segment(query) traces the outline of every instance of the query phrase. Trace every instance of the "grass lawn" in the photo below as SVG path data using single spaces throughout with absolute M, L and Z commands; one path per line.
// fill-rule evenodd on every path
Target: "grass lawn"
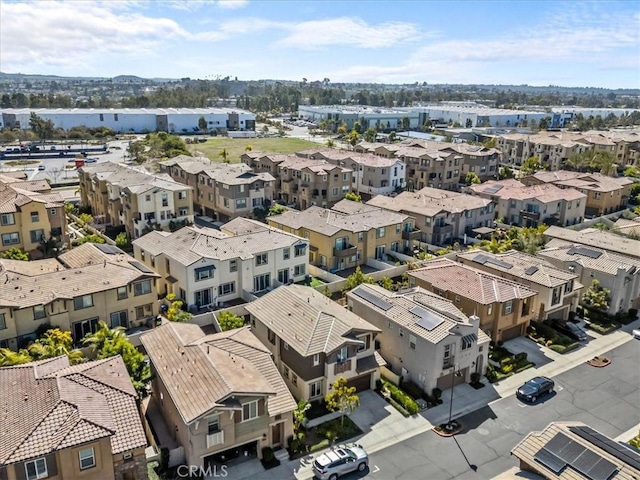
M 310 284 L 311 287 L 317 287 L 323 285 L 325 285 L 325 282 L 316 277 L 312 277 Z
M 188 145 L 189 150 L 195 155 L 198 153 L 207 157 L 214 162 L 222 162 L 222 157 L 219 155 L 222 150 L 226 148 L 229 154 L 228 159 L 233 163 L 239 163 L 241 155 L 245 153 L 247 145 L 252 146 L 252 151 L 261 152 L 289 154 L 310 148 L 322 148 L 321 144 L 297 138 L 258 138 L 236 139 L 225 137 L 208 139 L 205 143 L 201 143 Z

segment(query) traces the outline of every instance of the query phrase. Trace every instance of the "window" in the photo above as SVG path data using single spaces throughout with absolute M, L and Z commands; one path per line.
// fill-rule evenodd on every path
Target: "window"
M 162 205 L 163 207 L 167 207 L 168 205 L 168 194 L 166 193 L 162 193 L 161 196 Z
M 213 278 L 214 274 L 214 267 L 212 266 L 208 266 L 206 267 L 197 268 L 194 270 L 195 280 L 196 281 L 200 281 L 208 279 Z
M 94 447 L 83 449 L 79 451 L 80 469 L 82 470 L 90 468 L 95 467 L 96 463 L 95 460 Z
M 85 308 L 88 308 L 93 306 L 93 299 L 91 294 L 73 298 L 75 299 L 74 300 L 74 309 L 77 310 Z
M 237 272 L 238 268 L 236 259 L 232 260 L 230 260 L 229 265 L 229 271 L 232 272 Z
M 34 319 L 35 320 L 41 319 L 46 317 L 46 311 L 44 305 L 38 305 L 33 307 Z
M 178 215 L 181 216 L 187 216 L 189 213 L 189 209 L 186 207 L 180 207 L 178 211 Z
M 223 197 L 223 204 L 225 208 L 229 208 L 229 199 L 225 197 L 224 199 Z
M 275 345 L 275 342 L 276 338 L 275 334 L 271 329 L 267 329 L 267 333 L 268 339 L 271 344 Z
M 553 289 L 551 305 L 556 305 L 560 303 L 561 299 L 561 293 L 562 287 L 557 287 Z
M 298 276 L 303 275 L 306 273 L 305 265 L 303 264 L 298 265 L 294 266 L 294 276 Z
M 343 173 L 343 181 L 348 181 L 349 179 L 349 173 Z
M 455 303 L 460 303 L 460 297 L 457 295 L 455 295 L 454 299 Z
M 218 295 L 220 296 L 227 295 L 231 294 L 235 292 L 235 282 L 231 282 L 220 285 L 218 288 Z
M 150 202 L 151 200 L 151 196 L 152 195 L 149 194 L 145 195 L 145 200 L 146 202 Z
M 385 236 L 385 227 L 380 227 L 379 229 L 378 227 L 376 234 L 377 234 L 377 238 L 381 238 Z
M 332 194 L 333 196 L 337 196 L 339 191 L 340 190 L 336 187 L 337 188 L 332 188 Z
M 254 401 L 243 404 L 242 409 L 242 422 L 248 421 L 254 419 L 258 417 L 258 400 Z
M 363 242 L 364 238 L 364 232 L 358 232 L 358 242 Z
M 402 226 L 401 224 L 397 224 L 396 227 L 396 234 L 400 234 L 401 232 Z
M 290 257 L 290 248 L 284 248 L 283 251 L 283 258 L 284 260 L 288 260 Z
M 141 255 L 141 260 L 144 261 L 145 259 L 145 251 L 143 250 L 142 249 L 140 253 Z
M 565 293 L 571 293 L 573 290 L 574 284 L 574 280 L 570 280 L 569 282 L 565 284 L 565 288 L 564 289 Z
M 403 328 L 399 327 L 398 332 L 399 336 L 402 337 L 404 336 L 404 332 Z
M 36 210 L 36 212 L 31 212 L 30 214 L 31 218 L 31 222 L 34 223 L 40 222 L 39 221 L 39 214 Z
M 214 416 L 216 417 L 209 418 L 207 424 L 207 434 L 210 435 L 217 433 L 220 431 L 219 420 L 219 416 Z
M 463 351 L 468 349 L 472 347 L 473 342 L 471 338 L 466 336 L 462 338 L 462 349 Z
M 48 477 L 47 467 L 45 458 L 39 458 L 35 460 L 25 463 L 25 469 L 27 480 L 34 480 L 46 478 Z
M 141 319 L 151 316 L 153 314 L 152 305 L 153 304 L 148 304 L 142 306 L 136 307 L 136 319 L 140 320 Z
M 388 329 L 393 330 L 393 323 L 390 321 L 388 321 Z
M 341 347 L 337 354 L 337 364 L 341 364 L 347 361 L 348 355 L 348 348 L 346 347 Z
M 416 338 L 415 336 L 410 334 L 409 337 L 409 345 L 411 349 L 415 350 L 416 346 Z
M 264 203 L 264 198 L 260 197 L 256 198 L 253 198 L 252 201 L 252 207 L 257 208 L 257 207 L 261 207 Z
M 504 314 L 507 315 L 512 313 L 513 309 L 513 300 L 511 300 L 504 303 Z
M 126 299 L 128 296 L 127 287 L 125 286 L 121 286 L 123 287 L 118 287 L 117 292 L 117 299 L 120 300 Z
M 6 328 L 5 314 L 0 314 L 0 330 L 6 329 L 7 327 Z
M 278 271 L 277 275 L 278 281 L 281 284 L 287 284 L 289 280 L 289 270 L 290 269 L 286 268 Z
M 288 380 L 289 378 L 290 369 L 289 368 L 287 365 L 283 365 L 283 377 Z
M 445 345 L 443 359 L 443 368 L 448 368 L 452 366 L 453 366 L 453 349 L 451 344 L 449 345 Z
M 148 279 L 143 281 L 135 283 L 134 284 L 134 296 L 138 296 L 151 293 L 152 289 L 151 288 L 151 281 L 152 280 Z
M 11 225 L 15 224 L 15 218 L 13 213 L 8 213 L 6 214 L 2 214 L 0 217 L 0 223 L 3 225 Z
M 289 350 L 289 346 L 287 342 L 284 342 L 283 345 L 284 350 L 288 350 L 287 351 Z
M 292 373 L 291 381 L 293 386 L 297 386 L 297 378 L 298 378 L 296 374 L 294 373 Z
M 306 245 L 302 244 L 303 245 L 296 245 L 294 248 L 294 256 L 297 257 L 302 256 L 306 254 Z
M 30 237 L 31 243 L 39 243 L 44 237 L 44 230 L 40 229 L 36 230 L 30 231 Z
M 313 357 L 312 362 L 313 360 L 313 366 L 318 366 L 320 362 L 320 358 L 319 354 L 314 354 Z
M 111 328 L 124 327 L 125 329 L 128 328 L 128 313 L 126 309 L 122 311 L 116 312 L 110 314 Z
M 178 194 L 178 198 L 179 200 L 183 200 L 187 198 L 187 193 L 183 191 L 179 191 Z
M 322 380 L 320 380 L 310 384 L 310 398 L 313 398 L 318 397 L 322 395 Z
M 259 266 L 268 264 L 268 254 L 266 253 L 256 254 L 256 266 Z
M 493 304 L 489 304 L 487 307 L 487 315 L 492 315 L 493 308 Z

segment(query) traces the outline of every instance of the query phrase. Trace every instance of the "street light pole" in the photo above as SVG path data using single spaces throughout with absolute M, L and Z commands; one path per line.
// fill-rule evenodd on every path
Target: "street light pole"
M 457 368 L 457 364 L 454 364 L 454 369 L 452 375 L 451 389 L 450 400 L 449 416 L 448 421 L 446 427 L 448 430 L 452 430 L 453 428 L 451 424 L 452 418 L 452 413 L 454 393 L 455 383 L 455 377 L 456 377 L 458 373 Z

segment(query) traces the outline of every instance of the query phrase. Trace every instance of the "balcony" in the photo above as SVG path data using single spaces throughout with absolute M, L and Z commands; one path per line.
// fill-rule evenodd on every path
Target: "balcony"
M 334 375 L 337 375 L 351 370 L 352 361 L 353 360 L 349 359 L 342 363 L 336 363 L 334 366 Z
M 443 224 L 441 225 L 434 225 L 433 229 L 433 233 L 436 234 L 445 234 L 447 233 L 452 234 L 453 232 L 453 225 L 451 224 Z
M 402 233 L 402 239 L 407 240 L 419 240 L 422 232 L 418 229 L 414 229 L 409 231 L 403 230 Z
M 345 248 L 340 248 L 334 247 L 333 252 L 334 257 L 342 258 L 349 257 L 357 254 L 357 247 L 355 246 L 351 246 L 351 245 Z
M 208 434 L 206 437 L 206 442 L 207 448 L 210 448 L 214 446 L 219 445 L 224 443 L 224 431 L 220 431 L 213 434 Z
M 530 211 L 523 209 L 524 210 L 520 210 L 520 215 L 521 217 L 530 219 L 535 220 L 539 220 L 540 218 L 540 212 L 536 212 Z

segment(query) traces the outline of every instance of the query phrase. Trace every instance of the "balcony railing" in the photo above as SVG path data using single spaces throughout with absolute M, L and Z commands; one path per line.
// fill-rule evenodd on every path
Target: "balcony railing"
M 208 434 L 206 437 L 207 448 L 210 448 L 214 446 L 219 445 L 224 443 L 224 431 L 220 431 L 213 434 Z
M 436 234 L 449 233 L 453 233 L 453 225 L 449 224 L 444 224 L 442 225 L 435 225 L 433 228 L 433 233 Z
M 520 210 L 520 215 L 523 217 L 538 220 L 540 219 L 540 212 L 535 212 L 526 210 L 522 209 L 524 210 Z
M 353 255 L 356 255 L 357 251 L 357 247 L 355 246 L 351 246 L 344 248 L 340 248 L 334 247 L 333 252 L 334 257 L 345 258 L 345 257 L 349 257 Z
M 349 359 L 344 362 L 340 363 L 336 363 L 334 367 L 334 375 L 337 375 L 351 370 L 351 363 L 352 363 L 351 359 Z
M 421 231 L 418 229 L 413 229 L 415 230 L 407 231 L 403 230 L 402 233 L 402 239 L 407 240 L 416 240 L 420 239 Z

